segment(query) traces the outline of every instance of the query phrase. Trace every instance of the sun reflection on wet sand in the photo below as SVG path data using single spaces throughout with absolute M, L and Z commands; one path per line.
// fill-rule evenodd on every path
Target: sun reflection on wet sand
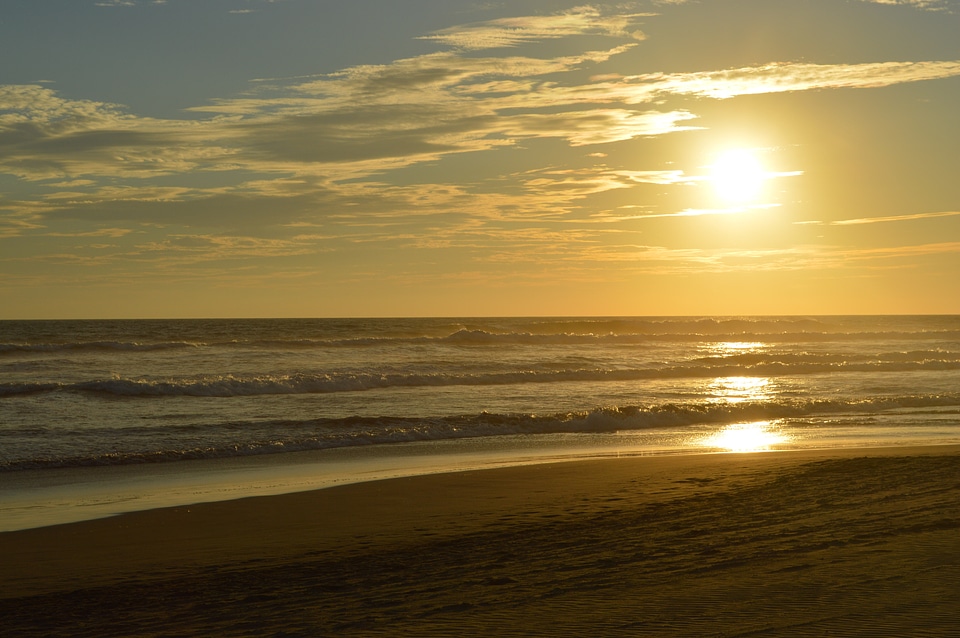
M 720 448 L 733 452 L 749 452 L 768 451 L 775 448 L 775 446 L 789 442 L 791 438 L 780 431 L 778 423 L 767 421 L 759 421 L 747 423 L 739 423 L 726 426 L 721 430 L 699 441 L 700 446 Z

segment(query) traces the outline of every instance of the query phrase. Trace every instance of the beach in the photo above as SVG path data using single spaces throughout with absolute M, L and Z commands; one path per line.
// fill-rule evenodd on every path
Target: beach
M 544 2 L 386 2 L 91 0 L 6 1 L 0 17 L 0 209 L 0 638 L 632 636 L 649 637 L 855 636 L 960 637 L 960 125 L 960 0 Z
M 0 534 L 0 610 L 2 635 L 128 636 L 229 635 L 425 635 L 866 636 L 951 635 L 960 625 L 955 597 L 960 567 L 960 445 L 905 448 L 842 449 L 610 458 L 406 477 L 310 491 L 137 512 L 109 518 Z

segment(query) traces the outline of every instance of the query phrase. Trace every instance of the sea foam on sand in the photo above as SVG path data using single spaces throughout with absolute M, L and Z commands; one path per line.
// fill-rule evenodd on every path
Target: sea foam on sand
M 960 446 L 616 458 L 420 476 L 348 485 L 324 490 L 139 512 L 100 520 L 0 534 L 0 631 L 13 635 L 492 635 L 799 636 L 842 635 L 881 636 L 952 635 L 960 625 L 956 596 L 960 575 Z

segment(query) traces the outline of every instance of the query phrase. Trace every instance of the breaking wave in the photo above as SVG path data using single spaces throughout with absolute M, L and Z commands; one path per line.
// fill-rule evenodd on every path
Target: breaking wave
M 528 332 L 500 331 L 462 327 L 445 335 L 368 336 L 348 338 L 307 338 L 301 335 L 287 338 L 257 338 L 222 340 L 178 340 L 154 342 L 140 341 L 94 341 L 15 343 L 0 343 L 0 355 L 87 352 L 135 353 L 182 349 L 215 348 L 286 349 L 386 347 L 419 343 L 456 346 L 551 345 L 639 345 L 655 342 L 732 342 L 755 341 L 769 344 L 883 340 L 910 341 L 933 340 L 960 341 L 960 330 L 876 331 L 847 331 L 826 329 L 817 321 L 762 321 L 732 320 L 724 321 L 703 319 L 687 321 L 643 322 L 588 322 L 545 324 L 537 327 L 546 330 L 556 327 L 559 331 Z
M 120 465 L 231 457 L 418 441 L 431 441 L 496 436 L 577 433 L 611 433 L 662 428 L 680 429 L 697 426 L 850 414 L 869 416 L 889 410 L 960 408 L 960 393 L 954 394 L 914 395 L 856 400 L 780 400 L 769 402 L 639 405 L 546 415 L 481 413 L 468 415 L 427 418 L 401 417 L 361 417 L 225 422 L 218 425 L 189 426 L 156 426 L 169 436 L 175 431 L 201 427 L 211 436 L 221 429 L 229 443 L 186 448 L 104 452 L 82 456 L 48 456 L 0 461 L 0 471 L 69 467 Z M 236 443 L 237 433 L 250 434 L 246 442 Z
M 167 342 L 151 343 L 108 341 L 91 341 L 89 342 L 46 343 L 0 343 L 0 354 L 37 353 L 85 352 L 96 351 L 119 352 L 143 352 L 201 347 L 204 344 L 185 342 Z
M 394 388 L 499 385 L 569 382 L 615 382 L 668 379 L 748 376 L 781 376 L 852 372 L 895 372 L 960 370 L 960 354 L 940 351 L 913 351 L 864 356 L 773 354 L 752 353 L 694 359 L 688 364 L 655 366 L 626 369 L 590 368 L 544 370 L 521 370 L 483 373 L 456 372 L 370 373 L 301 373 L 266 375 L 205 375 L 158 379 L 115 377 L 74 382 L 40 382 L 0 383 L 0 398 L 43 393 L 64 392 L 125 397 L 167 397 L 172 396 L 227 397 L 292 394 L 318 394 Z

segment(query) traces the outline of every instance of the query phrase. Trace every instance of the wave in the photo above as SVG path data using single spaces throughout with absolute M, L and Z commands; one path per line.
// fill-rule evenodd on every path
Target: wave
M 139 352 L 177 349 L 197 348 L 206 344 L 186 342 L 164 342 L 154 343 L 111 341 L 83 341 L 79 342 L 55 343 L 0 343 L 0 354 L 76 352 L 80 351 Z
M 951 363 L 960 361 L 960 352 L 953 352 L 938 348 L 933 350 L 896 351 L 877 353 L 844 353 L 840 354 L 800 352 L 791 353 L 783 352 L 756 352 L 750 351 L 733 354 L 716 355 L 696 358 L 691 361 L 703 364 L 714 364 L 737 365 L 749 367 L 770 364 L 802 366 L 812 364 L 828 364 L 841 366 L 869 362 L 880 364 L 907 363 L 918 363 L 933 364 L 937 362 Z
M 444 336 L 363 337 L 334 339 L 275 339 L 223 342 L 207 344 L 211 346 L 235 346 L 257 348 L 341 348 L 423 344 L 466 346 L 540 345 L 640 345 L 657 342 L 684 343 L 706 342 L 711 343 L 736 342 L 787 343 L 813 343 L 851 341 L 892 340 L 908 341 L 931 340 L 960 341 L 960 330 L 859 332 L 815 331 L 773 331 L 768 328 L 757 330 L 729 330 L 734 326 L 725 325 L 728 330 L 690 331 L 593 331 L 586 329 L 606 326 L 575 326 L 582 329 L 560 332 L 496 331 L 472 328 L 463 328 Z
M 852 400 L 799 400 L 783 399 L 771 402 L 635 405 L 547 415 L 482 413 L 456 416 L 425 418 L 401 417 L 360 417 L 254 421 L 201 425 L 162 426 L 157 433 L 165 440 L 176 440 L 178 431 L 185 440 L 196 440 L 197 429 L 204 430 L 207 440 L 224 439 L 229 443 L 166 449 L 114 451 L 81 455 L 49 455 L 28 459 L 0 460 L 0 472 L 49 468 L 139 464 L 198 459 L 208 459 L 408 442 L 519 435 L 628 433 L 641 430 L 694 428 L 698 426 L 861 414 L 868 423 L 878 413 L 892 410 L 960 407 L 960 393 L 949 394 L 909 395 Z M 106 440 L 112 439 L 110 430 L 98 433 Z M 147 434 L 140 428 L 139 437 Z M 236 442 L 245 435 L 248 440 Z
M 738 342 L 777 343 L 810 343 L 881 340 L 916 341 L 936 340 L 953 341 L 960 340 L 960 330 L 857 332 L 829 331 L 772 331 L 760 329 L 736 331 L 727 330 L 702 332 L 693 331 L 645 332 L 614 332 L 602 333 L 580 332 L 547 333 L 513 332 L 499 333 L 482 330 L 471 330 L 463 329 L 448 336 L 434 339 L 455 344 L 470 345 L 529 344 L 533 345 L 598 344 L 625 345 L 655 342 L 705 342 L 709 343 Z
M 234 397 L 291 394 L 319 394 L 393 388 L 502 385 L 569 382 L 620 382 L 663 379 L 784 376 L 852 372 L 867 372 L 871 373 L 960 370 L 960 358 L 957 354 L 921 351 L 914 353 L 897 353 L 888 360 L 847 361 L 829 355 L 757 359 L 753 354 L 699 359 L 695 364 L 629 369 L 586 368 L 553 370 L 523 370 L 483 373 L 304 373 L 274 375 L 204 375 L 192 377 L 157 379 L 115 377 L 70 383 L 58 382 L 16 382 L 0 383 L 0 398 L 55 392 L 65 392 L 124 397 Z
M 462 346 L 545 345 L 639 345 L 656 342 L 677 343 L 755 342 L 768 344 L 787 343 L 813 343 L 880 340 L 893 341 L 960 341 L 960 329 L 882 330 L 851 331 L 825 325 L 815 320 L 790 320 L 766 321 L 700 319 L 687 321 L 591 321 L 534 323 L 528 326 L 538 331 L 495 330 L 491 328 L 462 327 L 443 335 L 418 334 L 321 338 L 299 334 L 276 338 L 209 339 L 157 341 L 96 340 L 69 342 L 42 342 L 0 343 L 0 355 L 34 354 L 68 352 L 92 352 L 135 353 L 178 349 L 225 348 L 275 349 L 352 348 L 386 347 L 419 344 Z

